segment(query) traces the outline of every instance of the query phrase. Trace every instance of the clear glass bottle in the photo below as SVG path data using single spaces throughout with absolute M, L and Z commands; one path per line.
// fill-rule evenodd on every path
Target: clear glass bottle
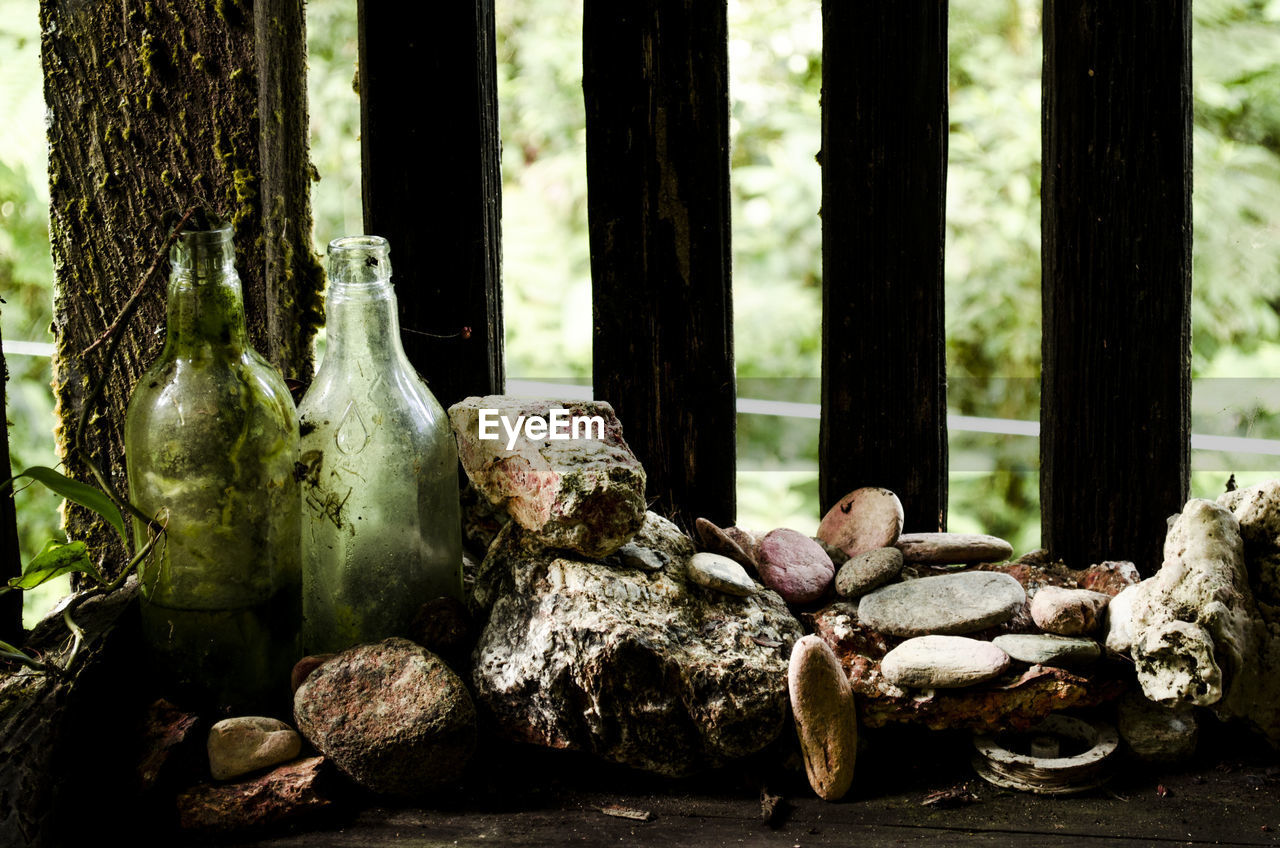
M 180 695 L 222 711 L 278 711 L 288 706 L 289 671 L 296 658 L 300 621 L 300 508 L 296 469 L 299 434 L 296 411 L 283 379 L 248 343 L 240 282 L 234 267 L 233 231 L 229 228 L 183 232 L 172 247 L 165 344 L 156 362 L 140 377 L 129 404 L 124 430 L 130 497 L 141 510 L 168 524 L 164 539 L 141 568 L 143 627 L 159 662 Z M 140 545 L 147 531 L 139 521 L 134 532 Z
M 319 372 L 299 407 L 302 428 L 301 461 L 303 512 L 303 645 L 310 653 L 333 651 L 395 635 L 405 635 L 421 604 L 440 596 L 461 597 L 461 536 L 456 444 L 445 412 L 410 364 L 402 348 L 387 240 L 372 235 L 333 240 L 328 248 L 327 347 Z

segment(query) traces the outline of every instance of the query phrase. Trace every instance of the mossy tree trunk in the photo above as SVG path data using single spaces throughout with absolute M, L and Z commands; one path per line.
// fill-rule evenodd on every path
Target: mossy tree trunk
M 57 342 L 54 364 L 60 450 L 73 476 L 88 480 L 87 467 L 74 448 L 74 426 L 90 388 L 101 373 L 109 379 L 91 418 L 84 446 L 120 491 L 124 492 L 123 418 L 134 382 L 163 343 L 165 269 L 153 279 L 113 361 L 103 361 L 101 348 L 86 357 L 83 351 L 109 327 L 155 257 L 175 213 L 199 202 L 233 222 L 251 340 L 287 377 L 306 379 L 310 373 L 309 341 L 319 317 L 321 274 L 310 247 L 304 25 L 302 0 L 152 0 L 124 3 L 89 0 L 40 0 L 45 95 L 49 110 L 51 233 L 56 274 L 54 330 Z M 120 568 L 120 549 L 110 530 L 76 510 L 68 516 L 69 533 L 90 543 L 109 573 Z

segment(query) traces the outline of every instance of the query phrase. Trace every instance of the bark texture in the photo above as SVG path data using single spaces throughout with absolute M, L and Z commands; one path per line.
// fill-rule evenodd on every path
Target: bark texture
M 15 508 L 12 487 L 0 494 L 0 585 L 21 574 L 21 566 Z M 12 591 L 0 596 L 0 639 L 15 644 L 20 641 L 23 633 L 22 622 L 22 592 Z M 0 472 L 6 478 L 10 474 L 11 463 L 8 442 L 7 394 L 8 370 L 0 343 L 0 421 L 4 422 L 4 429 L 0 436 Z
M 40 4 L 45 97 L 49 107 L 51 230 L 55 268 L 54 362 L 60 450 L 73 476 L 88 480 L 86 465 L 74 452 L 74 425 L 89 389 L 101 373 L 108 374 L 104 395 L 89 423 L 85 446 L 120 491 L 125 491 L 122 440 L 124 414 L 133 384 L 163 343 L 165 271 L 154 279 L 133 319 L 122 330 L 126 338 L 113 362 L 102 361 L 103 347 L 86 357 L 82 353 L 110 325 L 152 261 L 178 211 L 198 203 L 233 222 L 251 341 L 288 377 L 306 379 L 310 373 L 309 340 L 318 321 L 321 274 L 310 247 L 301 0 L 263 0 L 257 10 L 249 0 L 176 0 L 123 4 L 94 0 L 43 0 Z M 121 550 L 110 530 L 75 508 L 67 515 L 70 534 L 87 541 L 109 574 L 119 568 Z
M 1041 492 L 1043 540 L 1051 555 L 1076 568 L 1104 560 L 1132 560 L 1145 576 L 1159 569 L 1167 516 L 1181 510 L 1189 485 L 1191 235 L 1191 0 L 1152 4 L 1047 1 L 1044 14 L 1042 250 L 1043 366 L 1041 413 Z
M 610 401 L 624 425 L 624 434 L 648 474 L 648 495 L 656 510 L 690 529 L 698 516 L 724 526 L 733 524 L 735 512 L 735 385 L 732 328 L 728 121 L 727 8 L 726 0 L 661 0 L 657 2 L 587 0 L 584 7 L 584 94 L 586 111 L 589 231 L 594 309 L 593 380 L 596 399 Z

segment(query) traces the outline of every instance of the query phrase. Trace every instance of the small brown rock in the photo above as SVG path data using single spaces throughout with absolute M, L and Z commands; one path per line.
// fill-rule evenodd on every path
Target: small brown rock
M 1046 632 L 1066 636 L 1076 636 L 1091 633 L 1100 627 L 1104 619 L 1104 613 L 1111 598 L 1109 594 L 1083 589 L 1069 589 L 1045 586 L 1031 600 L 1031 615 L 1037 626 Z
M 810 784 L 819 797 L 829 801 L 838 800 L 846 794 L 852 783 L 856 763 L 857 727 L 855 704 L 848 680 L 831 648 L 816 635 L 807 635 L 798 640 L 792 651 L 788 673 L 788 681 L 793 715 Z
M 144 793 L 162 783 L 168 785 L 179 779 L 179 773 L 202 771 L 197 730 L 200 720 L 198 715 L 183 711 L 165 699 L 159 699 L 150 706 L 143 731 L 138 774 L 140 788 Z
M 699 517 L 695 522 L 695 528 L 700 542 L 698 551 L 717 554 L 733 560 L 747 569 L 749 573 L 756 573 L 756 558 L 747 551 L 755 549 L 755 537 L 743 538 L 748 535 L 739 528 L 722 529 L 707 519 Z
M 1141 582 L 1141 577 L 1134 563 L 1127 561 L 1105 561 L 1091 566 L 1081 572 L 1078 581 L 1081 588 L 1103 593 L 1114 597 L 1126 588 Z
M 889 582 L 899 575 L 903 567 L 903 555 L 896 547 L 884 547 L 865 552 L 850 558 L 841 566 L 836 578 L 836 591 L 843 597 L 858 597 Z
M 334 656 L 332 652 L 305 656 L 297 662 L 291 671 L 291 690 L 295 693 L 309 675 Z
M 332 803 L 315 791 L 324 757 L 313 757 L 283 766 L 249 781 L 231 784 L 203 784 L 184 791 L 177 800 L 180 827 L 187 829 L 201 829 L 227 831 L 260 827 L 298 818 L 328 807 Z
M 873 549 L 891 546 L 897 541 L 903 525 L 904 514 L 901 502 L 894 492 L 880 487 L 863 487 L 842 497 L 824 516 L 818 528 L 817 535 L 819 539 L 842 550 L 851 557 Z

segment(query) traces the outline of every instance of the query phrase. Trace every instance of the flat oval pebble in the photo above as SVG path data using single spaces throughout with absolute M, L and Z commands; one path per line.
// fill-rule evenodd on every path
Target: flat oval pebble
M 824 516 L 817 530 L 817 537 L 827 544 L 842 550 L 851 557 L 878 548 L 892 546 L 898 538 L 903 525 L 904 515 L 902 504 L 894 492 L 880 487 L 863 487 L 842 497 Z
M 745 533 L 738 528 L 723 529 L 707 519 L 699 517 L 695 522 L 695 527 L 701 546 L 701 551 L 724 556 L 754 571 L 756 567 L 755 561 L 749 550 L 755 547 L 754 539 L 744 547 Z
M 688 575 L 694 582 L 706 588 L 728 594 L 745 597 L 754 593 L 757 587 L 741 565 L 728 557 L 713 553 L 704 552 L 695 554 L 688 560 Z
M 887 681 L 901 687 L 926 688 L 959 688 L 983 682 L 998 676 L 1008 668 L 1011 659 L 1004 651 L 992 643 L 965 637 L 940 635 L 928 635 L 909 639 L 890 651 L 881 662 L 881 670 Z
M 978 534 L 930 533 L 912 533 L 899 536 L 895 545 L 903 552 L 905 560 L 910 563 L 927 564 L 959 564 L 1007 561 L 1012 555 L 1012 546 L 1006 541 L 994 536 Z
M 891 581 L 902 572 L 904 561 L 901 551 L 894 547 L 883 547 L 862 553 L 847 560 L 840 568 L 836 577 L 836 592 L 844 597 L 858 597 Z
M 758 569 L 762 582 L 789 603 L 807 603 L 820 598 L 834 578 L 834 565 L 819 543 L 795 530 L 781 528 L 771 531 L 760 540 Z
M 1013 659 L 1025 663 L 1069 668 L 1087 664 L 1097 660 L 1101 651 L 1099 644 L 1094 640 L 1043 634 L 1004 634 L 991 641 L 1003 650 Z
M 816 635 L 807 635 L 798 640 L 792 650 L 788 672 L 788 684 L 792 710 L 810 785 L 822 799 L 832 801 L 840 799 L 850 788 L 854 775 L 858 739 L 856 713 L 852 690 L 845 673 L 831 648 Z
M 1025 590 L 1015 578 L 1000 572 L 973 571 L 915 579 L 889 585 L 862 596 L 858 606 L 858 619 L 860 624 L 889 635 L 909 637 L 927 634 L 959 634 L 972 632 L 1008 621 L 1025 604 Z

